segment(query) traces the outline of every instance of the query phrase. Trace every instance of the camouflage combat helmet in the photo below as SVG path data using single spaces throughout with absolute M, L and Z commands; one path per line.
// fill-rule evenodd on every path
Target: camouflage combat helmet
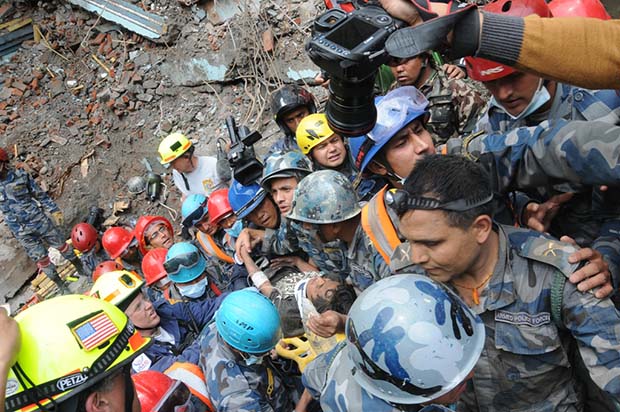
M 270 183 L 272 179 L 282 178 L 299 177 L 300 179 L 312 172 L 312 166 L 310 160 L 300 152 L 296 151 L 290 151 L 288 152 L 277 152 L 272 154 L 266 159 L 264 169 L 263 178 L 260 183 L 263 187 L 267 187 Z
M 359 214 L 361 210 L 358 204 L 357 194 L 350 181 L 342 174 L 333 170 L 323 170 L 312 173 L 306 177 L 298 184 L 293 198 L 291 211 L 287 217 L 289 219 L 316 224 L 325 224 L 341 222 L 351 218 Z

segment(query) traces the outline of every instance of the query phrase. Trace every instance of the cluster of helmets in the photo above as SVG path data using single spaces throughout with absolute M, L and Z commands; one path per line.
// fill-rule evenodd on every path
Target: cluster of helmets
M 520 2 L 516 2 L 509 0 L 498 0 L 484 6 L 484 11 L 518 17 L 525 17 L 531 15 L 537 15 L 544 18 L 573 16 L 598 18 L 606 20 L 611 19 L 605 8 L 599 0 L 553 0 L 548 4 L 543 0 L 532 0 Z M 500 63 L 494 62 L 486 59 L 473 57 L 465 57 L 468 76 L 477 81 L 487 82 L 499 79 L 508 76 L 516 71 L 515 69 Z

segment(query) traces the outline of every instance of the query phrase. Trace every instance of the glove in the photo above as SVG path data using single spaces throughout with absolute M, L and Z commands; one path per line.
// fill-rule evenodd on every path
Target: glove
M 398 58 L 413 57 L 430 50 L 445 50 L 449 56 L 451 60 L 474 54 L 478 48 L 480 28 L 480 17 L 476 5 L 468 5 L 454 10 L 456 10 L 444 16 L 434 18 L 418 26 L 404 28 L 396 31 L 389 37 L 385 44 L 385 49 L 390 56 Z M 454 30 L 451 48 L 446 37 Z M 413 4 L 418 5 L 414 0 Z
M 51 216 L 56 226 L 62 226 L 64 223 L 64 217 L 61 211 L 56 211 L 51 214 Z

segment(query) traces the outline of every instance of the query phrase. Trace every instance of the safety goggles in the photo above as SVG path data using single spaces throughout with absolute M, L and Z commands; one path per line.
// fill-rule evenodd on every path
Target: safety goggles
M 191 392 L 185 383 L 177 380 L 174 385 L 170 387 L 166 393 L 152 410 L 154 412 L 189 412 L 193 411 L 191 400 Z
M 183 220 L 182 225 L 188 228 L 194 227 L 198 223 L 208 214 L 207 201 L 206 199 L 201 205 L 190 214 Z
M 386 204 L 396 212 L 399 216 L 410 210 L 440 210 L 460 212 L 470 210 L 488 203 L 493 200 L 493 193 L 489 193 L 486 197 L 474 197 L 466 199 L 460 199 L 448 202 L 441 202 L 436 199 L 420 196 L 412 196 L 407 192 L 403 190 L 390 190 L 385 197 Z
M 165 261 L 163 265 L 168 275 L 175 275 L 179 273 L 182 269 L 189 269 L 197 265 L 200 260 L 199 252 L 195 251 L 175 256 L 169 260 Z

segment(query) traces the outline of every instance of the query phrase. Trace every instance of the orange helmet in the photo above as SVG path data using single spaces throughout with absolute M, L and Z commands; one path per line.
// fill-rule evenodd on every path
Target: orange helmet
M 544 0 L 499 0 L 488 4 L 484 7 L 484 11 L 494 13 L 517 17 L 524 17 L 535 14 L 541 17 L 550 18 L 552 15 L 549 7 Z M 516 70 L 506 65 L 481 58 L 471 57 L 466 57 L 465 59 L 468 74 L 472 79 L 483 82 L 491 81 L 508 76 L 516 71 Z
M 123 266 L 119 263 L 113 260 L 107 260 L 109 261 L 104 261 L 99 264 L 94 270 L 92 275 L 93 279 L 92 278 L 93 282 L 97 280 L 102 274 L 115 271 L 124 270 Z
M 120 227 L 110 227 L 104 234 L 102 238 L 102 244 L 111 259 L 116 259 L 130 246 L 135 237 L 133 232 L 131 232 L 124 228 Z
M 159 222 L 163 223 L 172 235 L 174 232 L 172 226 L 169 220 L 162 216 L 141 216 L 138 220 L 134 229 L 135 234 L 140 252 L 144 255 L 148 252 L 147 245 L 145 237 L 145 232 L 149 226 L 155 223 Z
M 207 207 L 209 211 L 210 223 L 212 224 L 216 224 L 226 217 L 234 213 L 232 208 L 229 202 L 228 195 L 229 189 L 225 188 L 226 189 L 219 189 L 212 192 L 209 198 L 207 203 Z
M 168 250 L 164 248 L 157 248 L 149 251 L 144 255 L 141 266 L 146 282 L 147 286 L 150 286 L 161 279 L 167 276 L 167 273 L 163 266 Z
M 77 223 L 73 228 L 71 234 L 72 243 L 75 249 L 83 253 L 88 252 L 94 248 L 98 239 L 98 234 L 95 228 L 91 224 L 87 223 Z

